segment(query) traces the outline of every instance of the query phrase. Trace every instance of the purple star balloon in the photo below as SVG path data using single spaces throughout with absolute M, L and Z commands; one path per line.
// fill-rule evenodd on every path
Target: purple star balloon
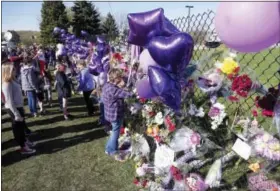
M 152 58 L 161 66 L 167 70 L 174 73 L 177 73 L 184 70 L 186 66 L 189 62 L 192 56 L 192 54 L 194 43 L 192 38 L 189 34 L 185 33 L 177 33 L 169 37 L 165 37 L 161 36 L 155 37 L 151 40 L 148 46 L 148 50 Z
M 164 19 L 164 12 L 162 8 L 161 8 L 150 11 L 138 13 L 134 13 L 128 14 L 128 21 L 130 30 L 129 33 L 128 41 L 129 43 L 141 46 L 146 46 L 149 42 L 152 37 L 157 36 L 162 34 L 162 27 Z
M 171 77 L 167 72 L 160 68 L 152 66 L 150 66 L 148 70 L 148 74 L 150 83 L 153 90 L 156 94 L 156 95 L 160 96 L 165 104 L 170 107 L 176 111 L 180 110 L 181 98 L 181 89 L 180 85 L 177 80 Z

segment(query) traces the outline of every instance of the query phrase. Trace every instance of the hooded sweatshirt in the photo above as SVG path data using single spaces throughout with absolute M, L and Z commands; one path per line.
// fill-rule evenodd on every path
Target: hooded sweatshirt
M 25 91 L 33 91 L 31 90 L 39 91 L 39 80 L 38 75 L 35 69 L 31 66 L 23 66 L 21 69 L 21 77 L 22 89 Z

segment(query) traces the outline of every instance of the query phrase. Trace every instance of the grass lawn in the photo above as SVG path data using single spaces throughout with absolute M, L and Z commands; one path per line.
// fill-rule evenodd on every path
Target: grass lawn
M 14 140 L 8 115 L 6 114 L 2 115 L 2 191 L 35 191 L 40 190 L 49 191 L 76 191 L 80 190 L 87 191 L 104 191 L 115 190 L 130 191 L 137 190 L 132 183 L 135 171 L 133 162 L 131 161 L 124 163 L 117 162 L 105 155 L 104 150 L 104 146 L 108 137 L 103 130 L 103 128 L 96 128 L 98 116 L 94 117 L 84 117 L 86 110 L 83 100 L 80 95 L 71 99 L 70 108 L 70 112 L 77 118 L 72 121 L 64 121 L 61 112 L 58 111 L 58 105 L 56 101 L 54 108 L 47 108 L 48 113 L 46 116 L 35 118 L 27 118 L 28 127 L 36 133 L 30 138 L 37 143 L 36 147 L 37 151 L 35 155 L 28 157 L 21 156 Z

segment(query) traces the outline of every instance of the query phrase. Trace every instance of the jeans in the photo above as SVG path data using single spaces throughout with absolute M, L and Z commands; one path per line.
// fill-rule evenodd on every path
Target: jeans
M 99 103 L 100 111 L 100 118 L 99 119 L 101 124 L 105 124 L 104 108 L 104 103 L 102 102 Z
M 35 91 L 27 91 L 26 94 L 27 92 L 28 104 L 29 108 L 31 113 L 33 114 L 37 113 L 37 96 Z
M 89 115 L 92 115 L 93 113 L 93 104 L 92 99 L 90 99 L 91 92 L 94 90 L 90 90 L 92 91 L 83 91 L 83 95 L 86 105 L 88 112 Z
M 112 131 L 106 145 L 106 152 L 108 152 L 108 154 L 113 154 L 117 152 L 118 148 L 118 140 L 120 132 L 120 129 L 122 124 L 122 120 L 116 120 L 118 121 L 111 122 L 112 127 Z
M 25 133 L 30 133 L 31 131 L 29 128 L 28 130 L 25 120 L 21 121 L 15 121 L 15 117 L 11 110 L 9 108 L 7 111 L 10 116 L 12 120 L 12 128 L 14 136 L 15 139 L 18 144 L 22 147 L 26 146 L 25 145 L 26 138 Z M 17 108 L 22 118 L 24 118 L 24 109 L 22 108 Z

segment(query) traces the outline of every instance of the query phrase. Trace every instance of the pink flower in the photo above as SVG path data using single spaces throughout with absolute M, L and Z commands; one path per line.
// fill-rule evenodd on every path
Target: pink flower
M 196 145 L 200 144 L 200 139 L 201 141 L 199 134 L 195 133 L 194 132 L 191 136 L 191 142 Z

